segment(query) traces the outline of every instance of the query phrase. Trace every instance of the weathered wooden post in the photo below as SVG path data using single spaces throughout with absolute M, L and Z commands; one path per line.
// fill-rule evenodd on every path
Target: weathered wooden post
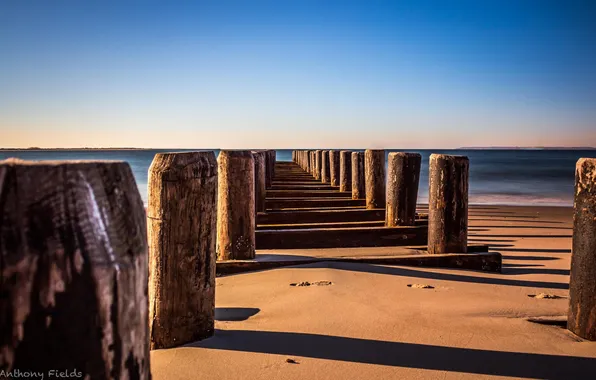
M 308 174 L 310 171 L 310 162 L 309 155 L 310 157 L 310 152 L 311 151 L 308 150 L 304 151 L 304 165 L 305 165 L 304 169 Z
M 295 162 L 296 162 L 296 150 L 292 150 L 292 161 Z
M 255 259 L 255 208 L 254 161 L 252 155 L 249 151 L 229 151 L 221 150 L 218 159 L 218 187 L 217 224 L 218 260 L 232 260 Z
M 366 204 L 366 209 L 384 208 L 386 201 L 385 172 L 385 150 L 373 150 L 367 149 L 365 152 L 365 182 Z
M 336 150 L 329 150 L 330 178 L 331 186 L 339 186 L 340 172 L 340 152 Z
M 388 173 L 386 203 L 386 226 L 390 227 L 399 226 L 409 226 L 414 225 L 416 214 L 416 207 L 421 165 L 421 155 L 416 153 L 390 152 L 388 158 Z
M 147 225 L 143 204 L 130 167 L 125 162 L 73 161 L 33 162 L 11 159 L 0 162 L 0 266 L 0 333 L 2 337 L 2 352 L 0 356 L 0 368 L 7 373 L 14 370 L 47 373 L 51 370 L 76 370 L 79 378 L 102 379 L 146 379 L 150 378 L 147 286 L 148 273 Z
M 149 265 L 149 325 L 152 349 L 169 348 L 212 336 L 214 331 L 215 285 L 217 193 L 217 163 L 213 152 L 185 152 L 181 153 L 164 153 L 156 155 L 149 170 L 148 191 L 148 233 L 150 260 Z
M 315 153 L 315 163 L 314 176 L 316 180 L 321 180 L 321 171 L 322 163 L 321 150 L 316 150 Z
M 587 340 L 596 341 L 596 158 L 580 158 L 576 164 L 575 177 L 574 223 L 573 228 L 572 248 L 569 293 L 569 306 L 567 328 L 576 335 Z
M 266 191 L 266 157 L 267 153 L 264 151 L 253 151 L 254 168 L 255 178 L 255 213 L 267 211 L 265 207 Z
M 352 182 L 351 171 L 351 151 L 340 151 L 339 165 L 340 169 L 339 182 L 339 191 L 344 192 L 351 191 Z
M 428 253 L 433 254 L 456 253 L 467 253 L 468 202 L 468 184 L 469 162 L 468 157 L 437 154 L 431 154 L 429 168 L 429 198 Z
M 365 191 L 364 158 L 364 152 L 352 152 L 351 157 L 352 186 L 352 199 L 364 199 L 366 196 Z
M 312 150 L 310 152 L 310 173 L 314 178 L 315 170 L 315 152 L 316 151 Z
M 322 183 L 326 183 L 330 182 L 330 168 L 329 151 L 324 149 L 321 153 L 321 181 Z
M 266 154 L 266 187 L 267 189 L 271 188 L 272 182 L 275 175 L 276 150 L 265 150 Z

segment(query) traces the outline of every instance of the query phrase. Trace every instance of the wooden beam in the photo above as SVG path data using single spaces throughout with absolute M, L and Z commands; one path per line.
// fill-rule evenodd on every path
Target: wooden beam
M 335 199 L 331 198 L 326 199 L 322 198 L 319 199 L 315 198 L 271 198 L 266 200 L 266 208 L 269 209 L 304 208 L 321 207 L 335 207 L 358 206 L 365 206 L 365 200 L 358 200 L 339 198 Z
M 256 249 L 291 249 L 314 248 L 336 248 L 359 247 L 398 246 L 427 244 L 427 226 L 401 226 L 399 227 L 371 227 L 349 228 L 334 228 L 283 230 L 261 230 L 256 232 Z
M 457 269 L 477 270 L 487 272 L 500 273 L 502 266 L 502 257 L 500 253 L 496 252 L 483 252 L 478 253 L 434 254 L 418 254 L 375 257 L 318 258 L 299 259 L 295 260 L 263 261 L 250 261 L 246 260 L 222 261 L 217 261 L 217 275 L 221 276 L 253 271 L 279 268 L 283 267 L 321 263 L 348 263 L 382 265 L 393 265 L 417 267 L 427 267 Z
M 257 216 L 257 224 L 275 224 L 298 223 L 340 222 L 371 221 L 383 221 L 385 217 L 385 209 L 367 210 L 363 209 L 329 210 L 288 211 L 271 211 Z

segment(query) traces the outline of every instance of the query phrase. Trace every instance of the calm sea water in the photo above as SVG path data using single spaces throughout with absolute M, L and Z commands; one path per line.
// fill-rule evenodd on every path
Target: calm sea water
M 564 150 L 416 150 L 422 157 L 422 170 L 420 182 L 419 197 L 420 202 L 426 202 L 428 198 L 428 158 L 431 153 L 440 153 L 466 155 L 470 160 L 470 202 L 478 204 L 546 205 L 572 206 L 573 200 L 574 170 L 576 161 L 581 157 L 596 157 L 596 151 Z M 121 160 L 130 163 L 142 197 L 146 203 L 147 195 L 147 172 L 155 153 L 176 150 L 72 150 L 65 151 L 31 150 L 16 150 L 14 151 L 0 151 L 0 159 L 15 157 L 28 160 Z M 278 161 L 291 161 L 291 150 L 277 150 Z M 399 149 L 389 149 L 385 152 L 398 151 Z

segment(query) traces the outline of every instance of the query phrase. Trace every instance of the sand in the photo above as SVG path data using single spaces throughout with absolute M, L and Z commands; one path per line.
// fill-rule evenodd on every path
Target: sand
M 470 242 L 491 244 L 492 250 L 503 253 L 503 274 L 490 274 L 481 272 L 342 263 L 319 263 L 217 278 L 216 303 L 216 332 L 213 338 L 174 349 L 151 351 L 151 366 L 154 379 L 470 379 L 522 378 L 596 379 L 596 342 L 583 341 L 560 326 L 564 322 L 567 311 L 572 225 L 571 208 L 534 207 L 477 206 L 470 209 Z M 303 250 L 296 252 L 261 252 L 268 255 L 276 254 L 321 255 L 321 250 Z M 307 282 L 311 286 L 290 286 Z

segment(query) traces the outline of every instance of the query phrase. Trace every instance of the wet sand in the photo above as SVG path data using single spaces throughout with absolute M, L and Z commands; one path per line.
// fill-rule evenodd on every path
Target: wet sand
M 468 271 L 342 263 L 319 263 L 217 278 L 216 303 L 216 332 L 213 338 L 178 348 L 153 351 L 151 355 L 152 372 L 155 379 L 444 379 L 525 378 L 588 379 L 596 377 L 596 342 L 583 341 L 559 326 L 567 312 L 572 226 L 571 208 L 540 207 L 477 206 L 470 209 L 469 243 L 486 243 L 503 255 L 503 273 L 499 274 Z M 324 254 L 324 250 L 262 252 L 262 254 L 311 256 Z M 541 293 L 562 297 L 554 299 L 530 297 Z M 529 322 L 528 318 L 553 320 L 547 324 Z M 315 283 L 308 286 L 290 286 L 303 282 Z M 433 288 L 421 288 L 415 285 L 429 285 Z

